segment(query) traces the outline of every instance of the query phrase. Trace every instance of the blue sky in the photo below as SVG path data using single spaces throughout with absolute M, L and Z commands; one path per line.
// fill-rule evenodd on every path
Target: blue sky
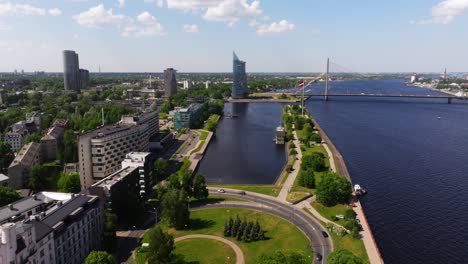
M 323 72 L 326 57 L 350 70 L 364 72 L 420 72 L 427 71 L 440 72 L 446 67 L 451 71 L 468 71 L 468 0 L 396 0 L 388 1 L 362 0 L 355 1 L 337 0 L 322 1 L 312 0 L 100 0 L 0 0 L 0 72 L 10 72 L 15 69 L 29 71 L 62 71 L 61 50 L 72 49 L 79 53 L 81 67 L 97 72 L 99 63 L 103 71 L 130 71 L 161 72 L 164 68 L 173 67 L 183 72 L 222 72 L 231 71 L 232 50 L 235 50 L 239 57 L 247 62 L 247 70 L 251 72 Z

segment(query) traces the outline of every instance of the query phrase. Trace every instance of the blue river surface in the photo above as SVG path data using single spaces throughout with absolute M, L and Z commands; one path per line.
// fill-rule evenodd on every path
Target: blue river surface
M 326 103 L 322 98 L 312 98 L 305 103 L 308 110 L 319 123 L 344 157 L 353 182 L 365 186 L 370 192 L 362 201 L 367 218 L 385 263 L 468 263 L 468 101 L 453 100 L 453 104 L 448 104 L 446 99 L 434 99 L 427 95 L 443 95 L 439 92 L 404 85 L 403 80 L 357 80 L 331 83 L 330 93 L 368 93 L 425 95 L 424 99 L 400 98 L 333 97 Z M 216 138 L 212 141 L 200 166 L 200 172 L 205 174 L 209 183 L 253 183 L 270 184 L 274 182 L 285 161 L 284 148 L 276 146 L 272 141 L 274 131 L 280 120 L 282 103 L 247 103 L 243 104 L 226 104 L 225 112 L 237 114 L 238 118 L 223 118 L 218 127 Z M 323 92 L 323 82 L 305 88 L 316 94 Z

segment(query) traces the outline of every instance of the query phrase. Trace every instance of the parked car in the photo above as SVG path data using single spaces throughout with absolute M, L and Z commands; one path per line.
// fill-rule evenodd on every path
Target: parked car
M 239 191 L 238 194 L 242 195 L 246 195 L 246 192 L 244 191 Z
M 327 238 L 328 236 L 328 235 L 325 231 L 321 231 L 321 232 L 323 236 L 323 237 Z
M 225 190 L 223 189 L 218 189 L 217 192 L 220 193 L 225 193 Z
M 320 253 L 316 253 L 316 259 L 317 261 L 321 261 L 323 257 L 322 256 Z

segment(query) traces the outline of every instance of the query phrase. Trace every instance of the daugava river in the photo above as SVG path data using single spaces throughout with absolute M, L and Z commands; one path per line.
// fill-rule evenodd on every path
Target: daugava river
M 325 102 L 318 98 L 307 101 L 306 106 L 325 131 L 344 157 L 353 181 L 366 187 L 370 192 L 362 201 L 365 212 L 385 263 L 468 263 L 468 103 L 455 100 L 449 105 L 446 99 L 356 98 L 337 97 Z M 241 104 L 238 120 L 225 120 L 220 123 L 216 140 L 210 146 L 200 168 L 201 173 L 206 174 L 209 182 L 236 183 L 271 183 L 276 179 L 277 173 L 284 164 L 284 151 L 275 147 L 272 140 L 274 129 L 278 124 L 282 104 L 257 104 Z M 372 93 L 436 95 L 440 93 L 420 88 L 405 86 L 402 80 L 371 80 L 358 81 L 332 82 L 330 93 Z M 305 88 L 311 92 L 323 92 L 323 83 Z M 246 124 L 241 119 L 250 120 Z M 227 104 L 226 108 L 234 106 Z M 250 151 L 256 152 L 251 156 Z

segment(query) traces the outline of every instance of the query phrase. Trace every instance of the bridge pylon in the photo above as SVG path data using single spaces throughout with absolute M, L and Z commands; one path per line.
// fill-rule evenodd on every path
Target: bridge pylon
M 324 100 L 327 101 L 328 101 L 328 97 L 329 83 L 329 58 L 327 58 L 327 67 L 326 72 L 325 89 L 325 93 Z

